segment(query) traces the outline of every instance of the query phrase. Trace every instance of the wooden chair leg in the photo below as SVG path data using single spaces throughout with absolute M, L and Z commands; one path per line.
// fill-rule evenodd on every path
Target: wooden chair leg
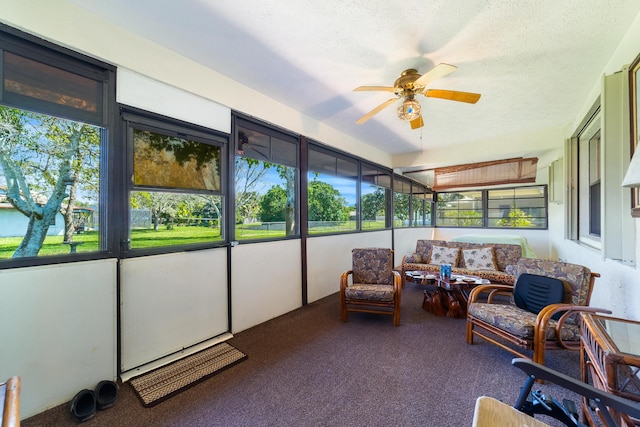
M 466 340 L 467 344 L 473 344 L 473 323 L 467 320 L 466 327 Z
M 341 304 L 340 302 L 341 310 L 341 320 L 344 322 L 348 321 L 347 320 L 347 309 L 345 299 L 344 300 L 344 295 L 341 295 Z
M 400 326 L 400 307 L 398 306 L 394 308 L 393 320 L 394 324 L 396 327 Z

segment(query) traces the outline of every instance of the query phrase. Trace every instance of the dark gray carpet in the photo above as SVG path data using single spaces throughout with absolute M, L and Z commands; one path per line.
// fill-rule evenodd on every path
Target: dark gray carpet
M 247 355 L 248 359 L 151 408 L 144 408 L 128 384 L 122 384 L 118 400 L 112 408 L 100 412 L 83 426 L 410 426 L 471 426 L 476 397 L 486 394 L 513 405 L 526 376 L 510 364 L 512 354 L 481 340 L 471 347 L 464 342 L 465 321 L 435 316 L 422 310 L 422 287 L 409 282 L 403 292 L 401 326 L 393 327 L 392 317 L 352 312 L 347 323 L 340 322 L 338 294 L 333 295 L 236 335 L 229 343 Z M 547 366 L 579 379 L 579 356 L 577 352 L 553 351 L 547 355 Z M 73 426 L 66 404 L 23 421 L 23 426 Z M 543 389 L 559 399 L 568 395 L 551 385 L 543 385 Z

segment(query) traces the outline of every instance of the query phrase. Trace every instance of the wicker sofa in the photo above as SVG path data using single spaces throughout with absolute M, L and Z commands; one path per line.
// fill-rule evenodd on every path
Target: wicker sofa
M 473 275 L 487 279 L 494 283 L 511 285 L 515 284 L 515 265 L 522 256 L 522 246 L 514 244 L 488 243 L 450 242 L 441 240 L 417 240 L 416 251 L 412 254 L 403 256 L 401 267 L 402 284 L 404 285 L 407 271 L 425 271 L 439 273 L 441 263 L 431 259 L 433 247 L 459 248 L 459 256 L 457 262 L 452 267 L 452 274 Z M 470 254 L 469 250 L 487 248 L 493 247 L 493 251 L 495 269 L 476 269 L 465 264 L 465 255 Z

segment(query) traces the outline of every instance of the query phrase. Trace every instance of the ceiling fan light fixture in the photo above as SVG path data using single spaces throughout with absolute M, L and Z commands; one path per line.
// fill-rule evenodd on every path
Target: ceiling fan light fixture
M 407 121 L 411 121 L 416 119 L 420 117 L 421 109 L 419 102 L 414 99 L 406 99 L 403 103 L 397 110 L 398 117 L 403 120 Z

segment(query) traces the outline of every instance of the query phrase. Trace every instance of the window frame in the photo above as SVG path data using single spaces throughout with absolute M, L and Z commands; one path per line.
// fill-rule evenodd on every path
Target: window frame
M 226 162 L 229 143 L 229 135 L 216 131 L 162 116 L 149 112 L 121 105 L 121 131 L 126 160 L 123 170 L 122 205 L 126 207 L 126 218 L 121 219 L 121 258 L 131 258 L 144 256 L 223 247 L 229 245 L 229 237 L 227 231 L 227 224 L 229 220 L 226 208 L 228 169 Z M 221 197 L 221 218 L 220 225 L 221 239 L 212 241 L 178 245 L 171 245 L 146 248 L 130 248 L 130 196 L 132 191 L 163 192 L 186 194 L 207 194 Z M 170 187 L 135 185 L 133 181 L 133 133 L 134 129 L 156 132 L 164 135 L 173 136 L 219 147 L 220 151 L 220 190 L 194 190 Z
M 116 174 L 116 165 L 117 161 L 113 161 L 117 154 L 115 143 L 117 125 L 116 116 L 116 67 L 106 63 L 36 37 L 0 23 L 0 97 L 0 103 L 9 107 L 94 125 L 104 129 L 101 134 L 99 168 L 99 206 L 101 213 L 99 217 L 99 250 L 90 252 L 80 252 L 41 256 L 0 259 L 0 270 L 6 269 L 105 259 L 115 256 L 118 250 L 114 237 L 118 226 L 114 226 L 116 215 L 108 206 L 112 203 L 113 178 Z M 102 89 L 100 96 L 102 112 L 98 120 L 90 120 L 80 115 L 70 114 L 70 110 L 53 103 L 39 101 L 22 96 L 7 101 L 4 93 L 4 64 L 3 57 L 4 51 L 50 66 L 100 82 Z
M 358 215 L 359 229 L 363 232 L 368 232 L 386 230 L 392 229 L 393 223 L 392 207 L 393 191 L 393 174 L 392 170 L 365 161 L 361 161 L 360 170 L 360 194 L 358 203 L 358 211 L 361 213 Z M 363 215 L 363 187 L 365 184 L 374 185 L 385 190 L 385 224 L 383 228 L 370 228 L 364 229 L 363 224 L 364 220 Z M 372 177 L 375 172 L 375 177 L 373 180 L 379 183 L 372 183 L 364 180 L 365 171 L 372 173 L 366 175 Z M 380 177 L 388 177 L 389 185 L 379 185 Z
M 360 223 L 361 175 L 361 163 L 362 159 L 349 155 L 345 153 L 328 147 L 312 140 L 308 140 L 306 155 L 306 170 L 302 172 L 306 175 L 306 182 L 307 188 L 305 192 L 307 196 L 305 201 L 307 211 L 305 216 L 308 222 L 304 225 L 307 237 L 315 237 L 362 232 Z M 313 172 L 327 175 L 331 175 L 330 171 L 321 171 L 313 169 L 311 158 L 311 151 L 315 151 L 320 154 L 334 158 L 336 163 L 333 172 L 333 176 L 354 181 L 355 197 L 355 227 L 352 229 L 339 230 L 326 232 L 310 233 L 308 212 L 309 208 L 309 194 L 308 189 L 310 181 L 309 174 Z M 340 173 L 338 162 L 340 161 L 350 163 L 356 168 L 353 175 L 349 175 L 345 173 Z
M 230 181 L 229 196 L 228 194 L 230 208 L 229 212 L 233 212 L 233 221 L 228 220 L 228 234 L 230 240 L 236 241 L 240 244 L 244 244 L 293 239 L 299 239 L 301 235 L 301 216 L 300 212 L 301 200 L 301 177 L 302 173 L 301 166 L 301 145 L 299 135 L 294 134 L 275 127 L 268 124 L 237 113 L 233 114 L 233 141 L 234 139 L 233 151 L 229 153 L 230 162 L 228 177 Z M 272 162 L 273 163 L 289 167 L 294 167 L 296 171 L 295 184 L 295 204 L 294 209 L 295 223 L 295 233 L 292 235 L 260 238 L 244 239 L 237 239 L 235 232 L 236 195 L 235 168 L 235 161 L 237 153 L 240 149 L 239 133 L 241 128 L 243 128 L 267 135 L 271 138 L 276 138 L 295 145 L 296 149 L 295 160 L 295 166 Z M 254 157 L 247 156 L 256 160 L 265 161 Z M 269 160 L 273 160 L 273 156 L 269 156 Z
M 534 185 L 521 186 L 499 187 L 476 189 L 466 189 L 458 191 L 454 190 L 450 191 L 442 191 L 436 193 L 436 210 L 437 208 L 435 227 L 446 228 L 475 229 L 484 229 L 501 230 L 505 229 L 512 230 L 548 230 L 549 223 L 548 192 L 548 184 L 536 184 Z M 489 194 L 493 191 L 518 190 L 528 188 L 535 188 L 537 187 L 543 189 L 543 197 L 540 197 L 543 201 L 545 213 L 544 220 L 544 227 L 512 227 L 490 226 L 489 224 L 492 217 L 489 216 L 489 201 L 498 199 L 489 199 Z M 444 194 L 459 193 L 473 193 L 480 192 L 481 212 L 481 226 L 469 226 L 441 225 L 438 220 L 440 209 L 437 207 L 440 200 L 439 196 Z M 513 200 L 519 200 L 515 196 Z M 544 217 L 535 217 L 539 219 Z M 521 199 L 529 199 L 524 197 Z

